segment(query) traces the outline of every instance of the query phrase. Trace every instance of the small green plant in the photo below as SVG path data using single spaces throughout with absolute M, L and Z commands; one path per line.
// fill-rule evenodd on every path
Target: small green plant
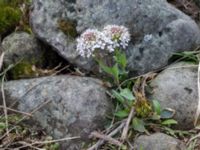
M 199 50 L 197 51 L 186 51 L 178 53 L 176 53 L 172 56 L 171 60 L 174 61 L 178 61 L 176 60 L 181 61 L 185 61 L 190 63 L 197 64 L 199 63 L 199 57 L 200 51 Z
M 128 117 L 130 112 L 133 107 L 135 111 L 135 117 L 133 117 L 132 121 L 132 125 L 133 129 L 139 132 L 147 132 L 147 131 L 146 127 L 150 126 L 152 123 L 159 126 L 164 126 L 169 127 L 172 125 L 178 124 L 176 123 L 178 122 L 173 119 L 171 119 L 174 115 L 175 114 L 174 110 L 170 109 L 162 109 L 158 101 L 154 100 L 150 102 L 146 99 L 142 99 L 136 96 L 136 98 L 133 94 L 130 89 L 126 88 L 115 91 L 117 90 L 112 90 L 112 94 L 113 98 L 117 101 L 117 106 L 118 106 L 115 113 L 114 114 L 118 119 L 122 120 Z

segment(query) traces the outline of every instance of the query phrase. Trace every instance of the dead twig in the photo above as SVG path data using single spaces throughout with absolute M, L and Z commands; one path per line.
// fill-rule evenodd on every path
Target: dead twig
M 33 149 L 40 150 L 46 150 L 44 149 L 38 148 L 34 146 L 33 145 L 28 143 L 24 141 L 20 141 L 15 144 L 22 144 L 23 146 L 13 149 L 15 150 L 19 150 L 24 148 L 28 148 L 28 147 Z
M 68 137 L 60 139 L 55 140 L 43 141 L 39 141 L 31 144 L 31 145 L 42 144 L 46 144 L 59 142 L 73 140 L 82 138 L 80 136 L 76 136 L 74 137 Z
M 133 106 L 130 112 L 127 120 L 124 128 L 121 136 L 121 141 L 122 141 L 126 140 L 129 128 L 129 124 L 130 124 L 132 117 L 133 119 L 134 113 L 134 108 Z
M 190 67 L 195 68 L 199 66 L 197 65 L 185 65 L 187 66 L 173 67 L 167 66 L 160 69 L 158 69 L 154 71 L 149 72 L 138 76 L 133 77 L 123 81 L 124 82 L 121 82 L 117 89 L 117 90 L 121 88 L 119 87 L 123 87 L 121 86 L 123 85 L 129 81 L 140 78 L 141 77 L 143 77 L 149 74 L 153 73 L 166 69 L 170 70 L 177 69 L 188 68 L 192 68 Z
M 200 63 L 199 61 L 198 72 L 197 84 L 198 88 L 197 86 L 198 90 L 198 105 L 195 117 L 194 125 L 196 126 L 197 124 L 200 113 Z
M 5 96 L 4 90 L 4 86 L 5 74 L 2 78 L 1 90 L 3 103 L 4 109 L 3 108 L 5 117 L 6 131 L 6 135 L 9 137 L 8 123 L 8 119 L 7 108 Z
M 107 135 L 109 137 L 113 137 L 114 136 L 122 130 L 125 125 L 125 121 L 123 121 L 119 126 Z M 100 140 L 95 144 L 86 150 L 96 150 L 101 146 L 104 144 L 105 140 L 101 140 L 103 139 Z
M 28 113 L 20 111 L 7 107 L 6 109 L 9 111 L 10 111 L 21 114 L 31 117 L 32 117 L 32 115 Z M 4 109 L 4 106 L 0 105 L 0 108 Z
M 3 51 L 0 57 L 0 71 L 2 69 L 4 56 L 5 54 Z
M 23 146 L 16 148 L 19 149 L 20 149 L 28 147 L 33 147 L 35 145 L 43 145 L 53 143 L 67 141 L 79 139 L 82 138 L 79 136 L 77 136 L 73 137 L 68 137 L 60 139 L 45 141 L 39 141 L 32 143 L 24 143 L 24 141 L 20 141 L 16 143 L 23 144 Z
M 200 133 L 197 134 L 197 135 L 189 139 L 189 140 L 186 145 L 188 145 L 193 141 L 198 138 L 200 138 Z
M 117 146 L 121 147 L 123 144 L 119 141 L 107 135 L 102 134 L 98 132 L 94 131 L 95 132 L 92 132 L 90 136 L 93 137 L 105 140 L 106 141 Z

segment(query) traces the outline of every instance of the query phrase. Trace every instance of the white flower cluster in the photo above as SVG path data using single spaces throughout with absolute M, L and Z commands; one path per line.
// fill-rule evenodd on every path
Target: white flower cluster
M 125 48 L 127 47 L 130 40 L 130 35 L 128 31 L 128 29 L 123 26 L 111 25 L 109 25 L 105 27 L 102 32 L 99 31 L 95 29 L 89 29 L 84 32 L 77 40 L 77 50 L 79 54 L 83 57 L 87 57 L 88 58 L 92 55 L 95 50 L 106 50 L 111 53 L 112 52 L 117 48 Z
M 111 39 L 112 43 L 112 47 L 113 49 L 121 47 L 125 49 L 127 47 L 130 40 L 130 35 L 127 28 L 123 26 L 113 25 L 109 25 L 105 27 L 104 27 L 103 31 L 104 35 L 110 39 Z
M 104 41 L 104 34 L 99 31 L 95 29 L 89 29 L 85 31 L 81 36 L 81 37 L 77 39 L 78 44 L 77 45 L 77 50 L 81 56 L 86 57 L 90 57 L 95 50 L 98 49 L 105 49 L 106 43 L 106 41 Z

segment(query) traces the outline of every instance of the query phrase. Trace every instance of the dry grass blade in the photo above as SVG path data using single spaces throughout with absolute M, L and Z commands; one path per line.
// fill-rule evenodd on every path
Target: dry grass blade
M 43 145 L 53 143 L 67 141 L 79 139 L 82 138 L 80 136 L 77 136 L 73 137 L 68 137 L 60 139 L 45 141 L 39 141 L 32 143 L 27 143 L 23 141 L 17 143 L 23 144 L 23 146 L 17 148 L 17 149 L 28 148 L 26 147 L 37 148 L 33 146 L 36 145 Z
M 123 121 L 118 127 L 108 134 L 108 137 L 113 137 L 114 136 L 121 131 L 121 128 L 122 130 L 125 125 L 125 121 Z M 99 147 L 103 145 L 105 141 L 106 140 L 101 140 L 103 139 L 100 140 L 95 144 L 86 150 L 95 150 L 99 149 Z
M 91 133 L 91 137 L 93 137 L 105 140 L 106 141 L 117 146 L 121 147 L 123 144 L 119 141 L 107 135 L 102 134 L 95 131 Z
M 4 109 L 3 108 L 5 117 L 6 131 L 6 135 L 9 137 L 8 123 L 8 119 L 7 108 L 5 96 L 4 89 L 4 85 L 5 75 L 2 77 L 1 90 L 3 103 Z
M 133 106 L 130 112 L 127 120 L 124 128 L 121 136 L 121 141 L 122 141 L 126 140 L 129 128 L 129 124 L 130 124 L 132 117 L 133 119 L 134 113 L 134 108 Z
M 2 69 L 4 56 L 5 54 L 3 51 L 0 57 L 0 71 Z
M 190 138 L 186 145 L 188 146 L 191 142 L 198 138 L 200 138 L 200 133 L 199 133 L 195 136 Z
M 20 111 L 7 107 L 6 109 L 9 111 L 10 111 L 24 115 L 31 117 L 32 117 L 32 115 L 28 113 Z M 0 108 L 4 109 L 5 107 L 1 105 L 0 104 Z
M 200 113 L 200 63 L 199 61 L 198 72 L 197 87 L 198 85 L 197 89 L 198 87 L 198 105 L 195 117 L 194 125 L 196 126 L 197 124 Z

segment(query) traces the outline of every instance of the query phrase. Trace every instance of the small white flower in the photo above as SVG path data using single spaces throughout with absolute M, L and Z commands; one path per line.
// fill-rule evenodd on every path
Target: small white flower
M 95 29 L 89 29 L 85 31 L 77 40 L 77 50 L 79 54 L 83 57 L 85 57 L 89 58 L 97 48 L 98 49 L 104 50 L 106 45 L 105 39 L 104 39 L 105 37 L 103 33 Z
M 123 26 L 113 25 L 106 25 L 108 26 L 104 27 L 103 32 L 107 38 L 108 37 L 112 42 L 111 45 L 112 45 L 112 49 L 110 45 L 109 47 L 108 45 L 108 50 L 109 52 L 113 52 L 113 48 L 114 49 L 122 47 L 124 50 L 127 47 L 130 40 L 130 36 L 129 32 L 127 28 Z

